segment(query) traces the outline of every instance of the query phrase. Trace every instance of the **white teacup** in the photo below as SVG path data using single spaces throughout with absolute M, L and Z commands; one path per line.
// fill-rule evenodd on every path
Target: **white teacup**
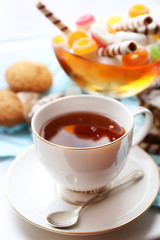
M 152 124 L 153 119 L 152 114 L 149 110 L 143 107 L 138 107 L 131 112 L 126 106 L 117 100 L 102 96 L 84 95 L 63 97 L 55 100 L 45 105 L 34 114 L 32 121 L 32 127 L 35 145 L 38 156 L 43 165 L 52 176 L 57 183 L 68 189 L 79 191 L 89 191 L 97 189 L 109 184 L 120 172 L 123 168 L 126 162 L 128 154 L 131 148 L 132 147 L 140 142 L 147 134 Z M 118 139 L 114 141 L 104 145 L 94 147 L 80 148 L 62 146 L 54 144 L 42 138 L 40 134 L 41 127 L 49 120 L 56 116 L 66 113 L 76 112 L 79 111 L 87 111 L 102 114 L 106 114 L 118 122 L 125 130 L 125 134 Z M 134 118 L 137 114 L 145 114 L 145 122 L 140 131 L 133 136 Z

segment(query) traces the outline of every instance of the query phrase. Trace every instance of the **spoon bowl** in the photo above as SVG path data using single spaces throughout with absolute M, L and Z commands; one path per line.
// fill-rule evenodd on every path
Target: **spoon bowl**
M 71 226 L 75 224 L 76 224 L 77 220 L 78 222 L 79 215 L 78 213 L 80 208 L 81 207 L 77 208 L 73 211 L 68 211 L 56 212 L 52 213 L 49 215 L 48 215 L 47 219 L 49 223 L 53 226 L 57 228 L 66 228 Z

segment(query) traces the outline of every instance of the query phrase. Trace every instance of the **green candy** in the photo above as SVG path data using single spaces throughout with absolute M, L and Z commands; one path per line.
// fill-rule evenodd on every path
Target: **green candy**
M 160 59 L 160 43 L 154 43 L 150 45 L 150 53 L 153 58 L 159 61 Z

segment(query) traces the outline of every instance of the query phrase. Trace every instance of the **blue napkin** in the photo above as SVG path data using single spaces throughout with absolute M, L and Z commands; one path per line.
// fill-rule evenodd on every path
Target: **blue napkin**
M 25 123 L 12 127 L 0 127 L 0 160 L 4 160 L 8 158 L 14 158 L 28 146 L 32 144 L 33 142 L 30 130 L 28 125 Z

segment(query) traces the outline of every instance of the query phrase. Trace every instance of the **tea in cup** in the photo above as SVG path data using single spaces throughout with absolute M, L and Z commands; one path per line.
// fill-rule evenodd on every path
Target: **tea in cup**
M 132 147 L 142 141 L 148 132 L 152 124 L 153 119 L 152 114 L 149 110 L 143 107 L 138 107 L 131 112 L 126 106 L 119 101 L 105 96 L 91 95 L 79 95 L 63 97 L 46 104 L 34 114 L 32 121 L 32 125 L 35 147 L 39 158 L 42 164 L 48 172 L 58 184 L 64 188 L 74 191 L 95 191 L 111 183 L 121 171 L 125 165 L 129 153 Z M 139 131 L 133 135 L 134 119 L 138 114 L 144 114 L 145 118 L 145 122 Z
M 40 132 L 40 136 L 45 139 L 55 144 L 71 147 L 78 148 L 83 148 L 94 147 L 108 143 L 113 141 L 117 139 L 122 136 L 125 132 L 124 128 L 120 126 L 117 122 L 105 115 L 95 113 L 91 112 L 85 112 L 81 111 L 79 112 L 72 112 L 60 115 L 50 120 L 43 125 Z

